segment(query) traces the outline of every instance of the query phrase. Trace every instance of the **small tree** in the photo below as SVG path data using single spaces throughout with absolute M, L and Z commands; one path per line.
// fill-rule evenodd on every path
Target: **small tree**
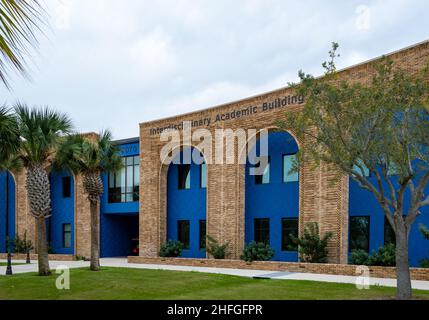
M 57 112 L 48 108 L 31 109 L 24 105 L 18 104 L 15 108 L 17 119 L 17 127 L 21 141 L 18 155 L 23 164 L 26 169 L 26 185 L 28 196 L 30 213 L 36 219 L 37 239 L 36 245 L 38 257 L 38 263 L 39 275 L 44 276 L 50 275 L 48 249 L 46 235 L 46 220 L 51 214 L 51 197 L 49 175 L 53 157 L 63 136 L 71 131 L 72 127 L 71 121 L 67 115 Z
M 225 259 L 225 257 L 229 254 L 228 247 L 230 243 L 229 241 L 221 245 L 218 241 L 209 235 L 207 235 L 207 253 L 211 255 L 215 259 Z
M 327 263 L 327 256 L 328 252 L 327 248 L 328 242 L 332 236 L 331 232 L 326 233 L 323 237 L 320 236 L 318 224 L 315 222 L 309 223 L 305 226 L 303 237 L 295 237 L 291 234 L 290 236 L 292 240 L 298 247 L 298 251 L 300 255 L 300 260 L 305 262 L 312 263 Z
M 396 66 L 390 60 L 385 58 L 380 62 L 372 64 L 373 77 L 366 82 L 352 82 L 339 78 L 335 64 L 337 54 L 338 44 L 334 43 L 330 55 L 330 61 L 323 63 L 326 76 L 317 79 L 300 71 L 301 83 L 295 86 L 297 93 L 304 96 L 307 101 L 300 112 L 287 114 L 284 121 L 278 125 L 285 129 L 292 130 L 303 143 L 298 154 L 298 162 L 313 163 L 317 166 L 323 163 L 337 168 L 339 173 L 338 177 L 348 175 L 364 189 L 371 192 L 382 208 L 383 213 L 395 232 L 396 242 L 397 299 L 411 299 L 411 283 L 408 258 L 408 240 L 411 227 L 424 206 L 429 205 L 429 196 L 424 193 L 429 181 L 429 91 L 427 67 L 418 73 L 410 74 Z
M 83 178 L 83 187 L 90 203 L 91 221 L 91 258 L 90 269 L 97 272 L 100 268 L 99 255 L 99 207 L 100 197 L 104 190 L 101 175 L 104 172 L 115 172 L 121 169 L 123 166 L 118 147 L 111 142 L 111 132 L 105 131 L 93 139 L 80 134 L 67 136 L 62 142 L 55 156 L 54 165 L 56 169 L 67 169 L 76 174 L 81 174 Z

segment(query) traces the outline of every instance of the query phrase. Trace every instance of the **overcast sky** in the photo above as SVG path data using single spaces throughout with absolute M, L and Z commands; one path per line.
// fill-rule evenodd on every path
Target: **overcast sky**
M 31 82 L 19 76 L 12 77 L 13 92 L 0 87 L 1 102 L 12 104 L 18 100 L 31 105 L 47 105 L 67 113 L 73 118 L 76 128 L 83 133 L 108 128 L 112 130 L 116 139 L 138 136 L 138 123 L 213 106 L 285 86 L 288 82 L 296 80 L 299 69 L 318 75 L 322 72 L 320 65 L 326 58 L 332 40 L 340 43 L 339 67 L 344 67 L 429 39 L 429 0 L 376 0 L 372 1 L 336 0 L 325 1 L 257 0 L 242 1 L 220 0 L 169 1 L 115 0 L 44 0 L 49 16 L 50 28 L 45 31 L 46 35 L 40 42 L 39 53 L 30 64 Z

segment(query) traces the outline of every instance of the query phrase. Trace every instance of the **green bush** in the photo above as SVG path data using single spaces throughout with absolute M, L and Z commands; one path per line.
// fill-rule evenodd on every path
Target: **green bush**
M 159 254 L 160 257 L 177 257 L 181 256 L 183 247 L 182 243 L 178 241 L 169 240 L 169 241 L 161 246 Z
M 215 259 L 225 259 L 229 252 L 228 251 L 229 241 L 222 245 L 219 244 L 218 241 L 209 235 L 207 235 L 207 246 L 206 251 Z
M 254 241 L 253 241 L 246 245 L 240 258 L 245 261 L 247 262 L 258 261 L 267 261 L 273 258 L 274 254 L 274 250 L 267 244 L 260 242 L 258 243 Z
M 396 249 L 395 244 L 390 243 L 386 245 L 382 246 L 377 250 L 372 251 L 371 255 L 367 255 L 369 254 L 363 250 L 353 250 L 349 259 L 349 263 L 355 265 L 381 266 L 396 266 Z
M 360 249 L 356 250 L 352 250 L 351 255 L 350 253 L 349 263 L 353 265 L 368 265 L 368 261 L 369 257 L 368 253 L 364 250 Z
M 429 268 L 429 258 L 425 259 L 420 260 L 419 265 L 422 268 Z
M 308 223 L 305 228 L 303 237 L 295 237 L 292 235 L 290 236 L 292 240 L 298 247 L 298 252 L 299 252 L 301 261 L 312 263 L 327 263 L 327 253 L 328 255 L 327 245 L 329 240 L 332 236 L 331 232 L 326 233 L 322 238 L 320 237 L 318 224 L 316 222 L 312 223 Z
M 381 247 L 376 251 L 374 249 L 368 259 L 368 264 L 372 266 L 395 266 L 396 264 L 396 249 L 395 244 L 391 243 Z
M 31 240 L 27 240 L 26 233 L 25 231 L 23 239 L 22 237 L 21 239 L 18 234 L 13 241 L 12 241 L 15 253 L 26 254 L 32 250 L 34 249 L 33 245 Z

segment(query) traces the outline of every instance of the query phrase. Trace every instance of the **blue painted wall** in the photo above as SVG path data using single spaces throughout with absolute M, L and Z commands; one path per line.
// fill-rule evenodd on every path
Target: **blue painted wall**
M 372 193 L 359 187 L 359 186 L 354 180 L 350 179 L 349 196 L 349 216 L 370 216 L 370 251 L 375 250 L 384 245 L 384 216 L 381 207 L 376 200 Z M 429 241 L 425 240 L 418 229 L 419 224 L 422 223 L 429 227 L 429 207 L 424 207 L 421 211 L 422 214 L 416 220 L 411 231 L 409 241 L 409 250 L 410 264 L 413 266 L 418 266 L 421 259 L 425 258 L 429 258 Z M 409 193 L 405 195 L 405 204 L 409 203 Z M 429 186 L 426 190 L 427 195 L 429 192 Z M 375 181 L 375 178 L 371 178 Z
M 54 172 L 50 174 L 52 208 L 52 216 L 47 220 L 48 230 L 48 239 L 53 250 L 57 254 L 74 254 L 74 179 L 70 172 L 62 171 L 64 172 Z M 72 248 L 63 248 L 63 224 L 71 224 L 71 238 Z M 71 196 L 67 198 L 63 198 L 63 191 L 62 178 L 65 177 L 71 177 Z
M 178 240 L 177 229 L 177 221 L 182 220 L 190 220 L 190 248 L 182 252 L 182 257 L 206 258 L 206 250 L 199 250 L 199 220 L 206 220 L 206 188 L 200 188 L 200 166 L 192 162 L 190 170 L 190 189 L 178 190 L 178 165 L 173 163 L 169 165 L 167 180 L 167 240 Z M 173 162 L 183 155 L 184 151 L 181 151 Z
M 255 184 L 255 176 L 249 174 L 249 170 L 251 166 L 248 161 L 246 167 L 245 210 L 245 241 L 248 243 L 254 240 L 254 218 L 270 218 L 270 246 L 274 248 L 275 254 L 273 260 L 288 261 L 297 261 L 298 257 L 297 252 L 281 251 L 281 236 L 282 218 L 299 217 L 299 182 L 291 182 L 283 183 L 283 154 L 295 154 L 298 150 L 297 143 L 291 135 L 285 132 L 274 132 L 269 134 L 269 139 L 268 154 L 270 158 L 270 183 L 266 184 Z M 259 139 L 255 147 L 259 154 Z
M 0 172 L 0 252 L 6 252 L 6 201 L 8 202 L 9 232 L 9 236 L 12 241 L 15 237 L 15 183 L 13 177 L 10 173 L 7 175 L 6 172 Z M 8 178 L 8 199 L 6 200 L 6 175 Z
M 139 210 L 139 202 L 113 203 L 108 203 L 108 175 L 106 172 L 102 177 L 104 189 L 104 193 L 101 197 L 100 209 L 101 213 L 100 222 L 100 253 L 101 257 L 114 257 L 131 255 L 131 250 L 137 243 L 131 239 L 138 238 L 139 220 L 138 216 Z M 118 146 L 123 157 L 139 155 L 139 142 L 122 144 Z

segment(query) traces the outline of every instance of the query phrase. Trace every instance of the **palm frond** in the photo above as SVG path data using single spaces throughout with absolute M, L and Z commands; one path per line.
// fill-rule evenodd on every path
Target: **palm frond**
M 0 108 L 0 167 L 6 161 L 7 161 L 19 150 L 20 142 L 16 116 L 10 112 L 10 109 L 2 105 Z
M 38 0 L 0 0 L 0 52 L 2 59 L 0 59 L 0 79 L 7 88 L 10 89 L 9 83 L 7 78 L 9 67 L 11 67 L 26 77 L 27 75 L 25 64 L 25 59 L 30 53 L 29 48 L 36 48 L 38 44 L 37 33 L 41 31 L 41 25 L 45 25 L 45 19 L 46 13 L 40 4 Z

